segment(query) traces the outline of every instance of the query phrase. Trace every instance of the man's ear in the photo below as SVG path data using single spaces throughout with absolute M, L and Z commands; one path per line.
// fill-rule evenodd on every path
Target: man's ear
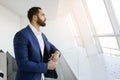
M 32 15 L 34 16 L 32 17 L 34 21 L 37 21 L 37 16 L 36 15 Z

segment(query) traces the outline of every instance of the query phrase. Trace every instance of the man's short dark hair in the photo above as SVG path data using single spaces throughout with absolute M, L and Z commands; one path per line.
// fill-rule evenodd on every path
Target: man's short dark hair
M 33 7 L 29 9 L 28 12 L 27 16 L 30 22 L 31 22 L 33 15 L 37 15 L 39 12 L 39 8 L 41 11 L 41 8 L 39 7 Z

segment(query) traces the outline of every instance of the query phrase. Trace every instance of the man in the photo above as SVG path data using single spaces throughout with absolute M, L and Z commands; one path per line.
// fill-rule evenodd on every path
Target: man
M 14 38 L 14 47 L 15 57 L 17 64 L 18 67 L 16 76 L 16 80 L 44 80 L 45 77 L 52 78 L 56 78 L 58 77 L 56 72 L 55 69 L 55 68 L 57 64 L 59 59 L 60 53 L 56 47 L 48 41 L 45 35 L 40 31 L 40 27 L 44 27 L 46 25 L 45 21 L 46 21 L 45 15 L 40 7 L 32 7 L 28 12 L 28 18 L 30 22 L 30 24 L 25 28 L 16 33 L 15 37 Z

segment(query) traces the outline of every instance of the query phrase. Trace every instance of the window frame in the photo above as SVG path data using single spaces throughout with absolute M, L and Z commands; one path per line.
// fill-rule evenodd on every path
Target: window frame
M 103 48 L 100 43 L 99 38 L 100 37 L 115 37 L 118 45 L 119 50 L 120 52 L 120 30 L 119 25 L 117 19 L 115 15 L 115 13 L 112 7 L 112 4 L 110 0 L 102 0 L 105 6 L 106 11 L 111 23 L 112 29 L 113 27 L 114 34 L 103 34 L 101 35 L 96 33 L 95 27 L 92 20 L 89 10 L 87 5 L 86 0 L 82 0 L 82 2 L 84 9 L 86 13 L 87 18 L 90 26 L 93 33 L 93 37 L 95 40 L 99 53 L 103 53 L 102 47 Z

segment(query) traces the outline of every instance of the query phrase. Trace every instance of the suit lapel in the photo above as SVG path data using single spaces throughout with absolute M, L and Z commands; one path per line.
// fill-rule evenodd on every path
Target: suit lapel
M 42 32 L 42 36 L 44 43 L 45 46 L 44 49 L 43 61 L 47 63 L 49 61 L 50 55 L 49 54 L 50 52 L 47 40 L 46 41 L 45 34 L 44 36 Z
M 32 42 L 33 41 L 35 46 L 33 47 L 37 47 L 35 48 L 39 49 L 40 56 L 42 57 L 41 51 L 38 40 L 33 32 L 29 26 L 27 27 L 30 34 L 30 36 L 34 37 L 32 38 Z
M 49 46 L 44 34 L 42 32 L 42 36 L 44 43 L 45 47 L 44 48 L 44 54 L 46 51 L 49 56 L 50 52 Z

